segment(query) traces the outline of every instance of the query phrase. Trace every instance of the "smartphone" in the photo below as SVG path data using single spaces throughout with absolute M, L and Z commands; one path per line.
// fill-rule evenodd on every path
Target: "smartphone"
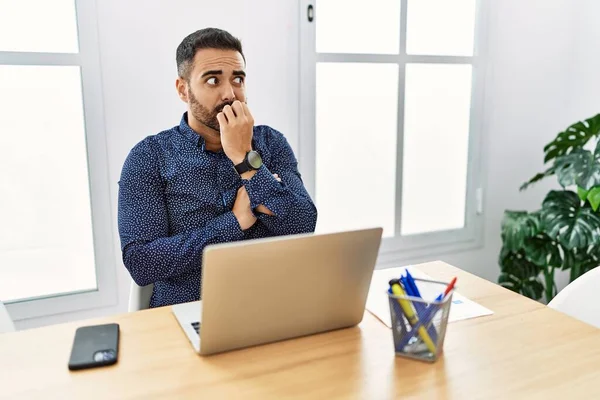
M 78 370 L 105 366 L 115 364 L 118 359 L 119 335 L 119 325 L 115 323 L 98 325 L 80 327 L 76 330 L 68 366 L 70 370 Z

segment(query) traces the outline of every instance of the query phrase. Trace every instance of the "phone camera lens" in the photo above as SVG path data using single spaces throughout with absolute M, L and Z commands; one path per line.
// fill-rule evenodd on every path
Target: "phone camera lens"
M 112 350 L 102 350 L 104 351 L 99 351 L 94 354 L 94 361 L 98 362 L 107 361 L 111 361 L 115 359 L 115 352 Z

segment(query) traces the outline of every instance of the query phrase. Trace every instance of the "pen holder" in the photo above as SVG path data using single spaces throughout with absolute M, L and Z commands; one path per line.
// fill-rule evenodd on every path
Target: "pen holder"
M 437 360 L 442 351 L 449 313 L 452 302 L 453 288 L 441 301 L 435 301 L 435 293 L 442 293 L 449 283 L 415 278 L 414 280 L 424 298 L 399 295 L 388 293 L 391 316 L 394 346 L 396 355 L 429 362 L 433 362 Z M 433 294 L 428 301 L 426 294 Z

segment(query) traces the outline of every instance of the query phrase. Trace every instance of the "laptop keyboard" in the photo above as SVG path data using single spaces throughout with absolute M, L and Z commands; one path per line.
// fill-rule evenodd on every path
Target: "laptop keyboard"
M 200 326 L 201 325 L 200 322 L 196 321 L 198 322 L 192 322 L 191 324 L 194 329 L 195 330 L 197 334 L 199 334 Z

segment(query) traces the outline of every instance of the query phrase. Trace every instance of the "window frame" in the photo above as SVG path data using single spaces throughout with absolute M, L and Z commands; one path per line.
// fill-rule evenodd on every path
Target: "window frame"
M 14 321 L 117 305 L 116 275 L 114 245 L 114 225 L 110 200 L 109 169 L 105 128 L 96 3 L 95 0 L 74 0 L 76 13 L 79 48 L 79 53 L 8 52 L 0 50 L 0 65 L 80 66 L 81 81 L 90 191 L 91 209 L 95 262 L 95 270 L 97 286 L 95 290 L 65 293 L 10 301 L 5 302 L 7 308 Z
M 398 54 L 372 54 L 316 53 L 316 20 L 318 16 L 318 0 L 300 0 L 300 55 L 299 150 L 298 155 L 300 171 L 308 191 L 315 199 L 316 155 L 316 63 L 323 62 L 394 63 L 399 66 L 397 130 L 396 208 L 396 236 L 383 239 L 377 264 L 391 264 L 398 261 L 430 258 L 439 255 L 483 247 L 483 225 L 485 177 L 485 151 L 484 134 L 486 130 L 485 89 L 486 78 L 489 73 L 487 66 L 487 29 L 489 17 L 485 0 L 477 0 L 475 23 L 474 51 L 473 56 L 410 55 L 406 53 L 407 10 L 408 0 L 401 0 L 400 15 L 400 48 Z M 465 226 L 460 229 L 401 236 L 403 141 L 404 143 L 404 118 L 406 65 L 414 63 L 435 64 L 472 64 L 472 78 L 466 199 Z M 313 7 L 313 20 L 309 22 L 308 13 L 309 6 Z

